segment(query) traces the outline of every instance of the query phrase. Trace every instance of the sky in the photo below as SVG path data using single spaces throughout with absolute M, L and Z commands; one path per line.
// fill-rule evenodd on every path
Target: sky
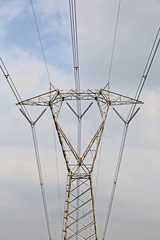
M 159 202 L 160 196 L 159 184 L 160 180 L 160 163 L 159 159 L 160 153 L 160 114 L 159 110 L 160 96 L 159 78 L 160 74 L 160 48 L 157 53 L 140 98 L 144 102 L 140 110 L 131 122 L 129 128 L 109 224 L 106 240 L 148 240 L 152 239 L 159 240 L 160 234 L 160 206 Z M 47 234 L 33 145 L 30 126 L 15 104 L 16 101 L 2 73 L 0 72 L 0 180 L 0 239 L 6 239 L 41 240 L 48 239 Z M 49 83 L 33 16 L 30 0 L 0 0 L 0 55 L 22 98 L 25 99 L 48 91 Z M 155 37 L 160 25 L 160 0 L 121 1 L 121 6 L 110 83 L 111 90 L 134 98 L 140 80 Z M 119 0 L 82 0 L 77 2 L 78 41 L 79 47 L 80 75 L 81 88 L 99 89 L 107 85 L 118 5 Z M 62 89 L 74 88 L 73 66 L 68 0 L 33 0 L 34 7 L 51 80 L 55 88 Z M 66 168 L 49 110 L 48 109 L 36 126 L 42 167 L 50 218 L 52 225 L 53 240 L 61 240 L 61 230 L 65 191 L 66 175 Z M 99 239 L 102 238 L 104 223 L 123 131 L 123 123 L 111 108 L 107 119 L 101 147 L 95 165 L 93 176 L 94 182 L 97 222 Z M 86 117 L 83 123 L 84 141 L 88 142 L 90 138 L 89 133 L 96 130 L 94 120 L 92 125 Z M 68 134 L 71 128 L 75 130 L 75 119 L 68 116 L 61 121 Z M 128 110 L 122 107 L 119 111 L 125 116 Z M 60 183 L 60 204 L 59 199 L 57 169 Z M 96 122 L 96 111 L 89 114 Z M 34 119 L 38 113 L 30 109 Z M 74 141 L 75 136 L 71 135 L 71 140 Z

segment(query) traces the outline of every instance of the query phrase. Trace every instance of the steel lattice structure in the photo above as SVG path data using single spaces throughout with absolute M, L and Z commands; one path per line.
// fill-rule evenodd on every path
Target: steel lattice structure
M 68 172 L 67 176 L 67 180 L 63 230 L 64 236 L 64 240 L 96 240 L 98 239 L 95 210 L 94 198 L 92 180 L 92 174 L 98 150 L 101 140 L 109 108 L 111 106 L 125 124 L 124 133 L 122 137 L 122 141 L 113 186 L 104 230 L 103 239 L 104 240 L 107 228 L 117 181 L 127 132 L 128 125 L 138 111 L 139 109 L 135 110 L 135 106 L 142 103 L 139 99 L 158 48 L 160 43 L 160 28 L 159 28 L 142 76 L 134 99 L 105 89 L 109 85 L 109 81 L 103 90 L 92 89 L 80 90 L 78 54 L 78 46 L 76 24 L 76 12 L 75 1 L 70 0 L 70 7 L 71 25 L 74 67 L 76 90 L 59 90 L 54 88 L 50 81 L 50 91 L 26 100 L 22 101 L 20 96 L 1 58 L 0 59 L 0 67 L 17 101 L 17 105 L 20 105 L 20 110 L 26 118 L 30 124 L 32 129 L 32 133 L 37 162 L 41 189 L 48 232 L 49 239 L 52 240 L 45 194 L 43 183 L 42 173 L 40 165 L 39 155 L 35 127 L 36 122 L 38 121 L 45 111 L 47 106 L 50 108 L 62 150 Z M 98 127 L 88 145 L 81 156 L 80 151 L 76 151 L 60 125 L 59 120 L 59 114 L 64 103 L 69 107 L 76 116 L 80 122 L 85 114 L 92 106 L 94 102 L 96 103 L 101 117 L 101 121 Z M 43 106 L 45 109 L 34 122 L 24 105 L 37 106 Z M 132 105 L 128 115 L 127 120 L 124 120 L 114 107 L 117 105 Z M 88 105 L 84 112 L 79 111 L 75 111 L 69 103 L 71 101 L 76 101 L 78 106 L 81 101 L 88 101 Z
M 77 239 L 82 239 L 89 240 L 93 239 L 98 240 L 96 221 L 95 209 L 92 180 L 92 173 L 105 124 L 108 112 L 110 106 L 136 104 L 142 103 L 141 101 L 103 89 L 97 90 L 98 89 L 90 90 L 91 89 L 76 91 L 71 89 L 69 90 L 59 90 L 55 89 L 48 92 L 26 100 L 16 103 L 19 105 L 46 106 L 50 108 L 55 125 L 59 140 L 62 150 L 68 172 L 67 179 L 66 194 L 64 214 L 64 240 Z M 62 106 L 65 102 L 74 113 L 77 117 L 82 119 L 85 114 L 92 105 L 96 101 L 101 118 L 101 122 L 99 126 L 83 154 L 79 156 L 59 124 L 58 117 Z M 71 101 L 88 101 L 88 106 L 81 116 L 79 116 L 69 103 Z

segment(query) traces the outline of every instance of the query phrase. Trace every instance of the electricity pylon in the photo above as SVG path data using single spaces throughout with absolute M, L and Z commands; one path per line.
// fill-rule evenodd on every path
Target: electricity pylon
M 44 113 L 46 109 L 42 112 L 38 118 L 33 122 L 24 105 L 41 106 L 49 107 L 51 111 L 59 139 L 62 149 L 68 172 L 68 180 L 66 188 L 66 203 L 64 215 L 64 240 L 74 239 L 93 240 L 91 239 L 98 240 L 96 222 L 95 209 L 92 182 L 92 173 L 105 124 L 108 112 L 110 106 L 119 105 L 132 105 L 126 121 L 120 115 L 115 108 L 113 108 L 120 118 L 122 119 L 126 126 L 122 140 L 121 149 L 112 189 L 111 200 L 109 206 L 109 210 L 107 216 L 103 238 L 104 240 L 107 228 L 117 181 L 126 135 L 126 131 L 129 123 L 137 113 L 138 109 L 135 111 L 136 104 L 144 103 L 138 100 L 142 91 L 155 56 L 160 42 L 159 34 L 160 30 L 159 28 L 156 37 L 148 59 L 139 85 L 134 99 L 110 91 L 105 89 L 84 90 L 62 90 L 52 89 L 48 92 L 26 100 L 22 101 L 20 96 L 1 58 L 0 59 L 0 67 L 12 91 L 18 102 L 17 105 L 20 105 L 20 110 L 29 122 L 32 128 L 34 142 L 37 161 L 39 164 L 39 157 L 36 137 L 34 125 Z M 82 156 L 76 152 L 69 140 L 62 129 L 58 121 L 58 117 L 61 110 L 62 104 L 66 103 L 76 116 L 81 119 L 91 107 L 94 102 L 97 104 L 102 121 Z M 68 102 L 73 100 L 74 101 L 86 101 L 90 102 L 85 111 L 79 116 Z M 41 170 L 39 167 L 39 173 L 41 188 L 45 211 L 47 226 L 48 227 L 49 239 L 51 239 L 50 228 L 48 220 L 48 214 L 46 206 L 46 201 Z
M 79 239 L 91 240 L 92 239 L 96 240 L 98 239 L 96 219 L 94 198 L 92 180 L 92 174 L 97 154 L 105 124 L 108 112 L 110 106 L 119 105 L 124 105 L 142 103 L 141 101 L 131 98 L 104 89 L 96 90 L 98 89 L 90 90 L 91 89 L 76 91 L 71 89 L 69 90 L 60 90 L 54 89 L 41 95 L 16 103 L 21 105 L 42 106 L 46 106 L 50 108 L 55 125 L 59 140 L 62 150 L 68 172 L 67 177 L 66 196 L 64 214 L 64 226 L 63 230 L 64 234 L 64 240 Z M 68 106 L 78 118 L 82 118 L 91 107 L 94 102 L 96 102 L 101 118 L 101 122 L 83 154 L 79 156 L 66 135 L 59 124 L 58 117 L 61 110 L 62 104 L 66 103 Z M 69 101 L 88 101 L 88 106 L 81 116 L 78 116 L 75 110 L 70 106 Z

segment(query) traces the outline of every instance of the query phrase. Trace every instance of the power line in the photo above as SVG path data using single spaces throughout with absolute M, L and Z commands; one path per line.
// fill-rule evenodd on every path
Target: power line
M 117 184 L 121 162 L 124 149 L 124 147 L 126 139 L 128 127 L 128 124 L 124 126 L 124 128 L 121 142 L 119 154 L 116 168 L 113 184 L 110 196 L 109 203 L 106 216 L 104 228 L 102 239 L 103 240 L 105 240 L 105 238 L 109 222 L 112 206 L 114 197 Z
M 80 84 L 79 67 L 79 63 L 78 44 L 77 25 L 77 21 L 76 4 L 76 0 L 69 0 L 69 4 L 70 20 L 71 29 L 72 47 L 73 59 L 74 71 L 75 89 L 78 92 L 76 93 L 80 93 Z M 81 130 L 82 126 L 81 113 L 81 100 L 77 99 L 76 101 L 77 107 L 78 123 L 77 121 L 77 152 L 80 157 L 81 151 Z M 79 181 L 77 178 L 77 197 L 79 194 L 80 188 L 78 187 L 79 185 Z M 77 199 L 76 207 L 79 208 L 79 196 Z M 79 217 L 79 213 L 77 210 L 76 215 L 76 216 L 77 221 Z M 78 222 L 76 225 L 76 232 L 78 232 Z M 76 239 L 78 240 L 78 236 L 76 236 Z
M 49 72 L 47 63 L 45 54 L 43 46 L 41 37 L 40 33 L 37 19 L 35 11 L 32 0 L 30 0 L 31 5 L 34 18 L 36 27 L 39 40 L 41 48 L 44 61 L 47 74 L 49 82 L 50 88 L 51 86 L 55 89 L 53 85 L 52 83 L 51 85 L 51 81 Z M 59 174 L 58 166 L 57 155 L 56 142 L 55 135 L 55 131 L 54 133 L 54 138 L 55 146 L 55 150 L 56 166 L 57 175 L 58 191 L 59 204 L 60 212 L 60 217 L 62 213 L 60 199 L 60 189 Z M 49 225 L 48 227 L 48 232 L 49 230 Z M 61 220 L 61 217 L 60 218 Z
M 74 0 L 69 0 L 70 21 L 71 27 L 72 48 L 73 58 L 74 71 L 75 89 L 79 94 L 80 90 L 80 84 L 79 67 L 79 62 L 78 47 L 78 43 L 77 26 L 77 20 L 76 5 L 76 1 Z M 77 137 L 78 135 L 77 144 L 77 151 L 79 155 L 81 151 L 81 117 L 80 119 L 81 113 L 81 102 L 78 98 L 76 102 L 77 104 L 77 108 L 78 122 Z
M 132 104 L 126 121 L 125 122 L 122 138 L 120 147 L 118 159 L 115 174 L 112 189 L 110 197 L 109 204 L 106 216 L 105 224 L 103 234 L 102 240 L 105 240 L 105 238 L 109 222 L 111 211 L 115 194 L 115 192 L 117 184 L 122 158 L 123 153 L 127 135 L 128 127 L 130 122 L 133 118 L 134 116 L 137 112 L 137 110 L 135 111 L 136 104 Z M 138 100 L 140 96 L 147 78 L 149 72 L 151 67 L 158 48 L 160 43 L 160 38 L 159 36 L 160 32 L 160 28 L 159 28 L 156 36 L 151 50 L 146 64 L 144 70 L 143 74 L 141 79 L 137 90 L 135 95 L 135 99 Z
M 108 85 L 108 91 L 110 87 L 110 82 L 112 69 L 114 54 L 116 42 L 117 32 L 119 19 L 121 4 L 121 0 L 119 0 L 118 10 L 117 14 L 116 23 L 114 35 L 113 42 L 111 57 L 109 71 L 108 79 L 108 83 L 105 85 L 104 90 Z
M 43 177 L 41 167 L 40 158 L 39 153 L 37 140 L 35 126 L 36 123 L 40 118 L 46 110 L 46 109 L 44 110 L 36 120 L 34 123 L 31 118 L 26 108 L 23 104 L 19 104 L 20 106 L 20 110 L 30 124 L 32 130 L 32 134 L 34 146 L 36 158 L 38 171 L 40 184 L 42 197 L 45 216 L 46 221 L 49 240 L 52 240 L 50 226 L 49 218 L 48 214 L 47 203 L 46 198 L 44 185 L 43 181 Z M 12 91 L 18 103 L 22 102 L 22 100 L 18 91 L 4 64 L 1 58 L 0 59 L 1 62 L 0 67 Z
M 47 204 L 45 191 L 42 172 L 41 166 L 39 153 L 37 139 L 35 127 L 35 125 L 32 125 L 32 134 L 33 140 L 35 151 L 36 158 L 38 171 L 40 184 L 42 196 L 43 203 L 45 214 L 46 221 L 48 234 L 49 238 L 49 240 L 52 240 L 51 231 L 50 223 L 49 218 Z
M 160 43 L 160 27 L 158 30 L 154 41 L 148 58 L 142 75 L 138 88 L 135 95 L 135 99 L 137 99 L 138 100 L 140 96 L 145 83 L 151 67 L 155 56 Z M 137 106 L 133 105 L 132 105 L 129 113 L 128 116 L 127 120 L 129 120 L 132 116 L 134 114 L 135 108 Z
M 7 81 L 7 84 L 8 82 L 10 89 L 11 87 L 12 92 L 15 97 L 17 101 L 17 102 L 21 102 L 22 100 L 18 91 L 10 75 L 9 74 L 7 69 L 2 59 L 0 57 L 0 63 L 1 61 L 0 67 Z M 20 107 L 21 111 L 25 113 L 25 114 L 29 120 L 29 121 L 33 121 L 31 119 L 31 117 L 28 112 L 25 106 L 24 105 L 20 105 Z
M 45 66 L 46 70 L 49 83 L 49 85 L 51 84 L 51 80 L 49 72 L 47 63 L 45 53 L 43 46 L 42 40 L 39 28 L 37 19 L 35 11 L 33 4 L 33 2 L 34 1 L 30 0 L 30 2 L 32 10 L 35 23 L 38 36 L 41 48 L 42 53 Z
M 76 5 L 76 1 L 74 0 L 69 0 L 69 7 L 70 17 L 71 31 L 72 45 L 73 61 L 74 68 L 75 84 L 75 89 L 78 90 L 80 89 L 80 85 L 79 70 L 79 60 L 78 47 L 78 43 L 77 26 L 77 20 Z

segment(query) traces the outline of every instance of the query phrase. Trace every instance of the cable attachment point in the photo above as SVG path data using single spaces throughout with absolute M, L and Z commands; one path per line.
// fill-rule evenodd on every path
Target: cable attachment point
M 140 106 L 131 116 L 129 120 L 128 119 L 127 124 L 131 123 L 130 122 L 134 117 L 140 109 Z
M 147 75 L 145 75 L 141 76 L 145 79 L 147 78 Z
M 125 125 L 129 125 L 130 122 L 134 117 L 140 109 L 140 107 L 133 113 L 129 119 L 130 120 L 124 120 L 122 117 L 114 107 L 113 108 L 113 109 L 120 118 L 125 124 Z
M 125 124 L 127 123 L 118 112 L 114 107 L 112 107 L 113 109 L 120 118 Z
M 35 121 L 30 120 L 22 109 L 21 108 L 19 109 L 24 116 L 30 124 L 32 128 L 34 126 L 44 113 L 47 109 L 48 108 L 45 108 Z
M 9 76 L 9 74 L 5 74 L 5 77 L 8 78 Z
M 79 68 L 80 67 L 76 66 L 73 68 L 77 71 Z

